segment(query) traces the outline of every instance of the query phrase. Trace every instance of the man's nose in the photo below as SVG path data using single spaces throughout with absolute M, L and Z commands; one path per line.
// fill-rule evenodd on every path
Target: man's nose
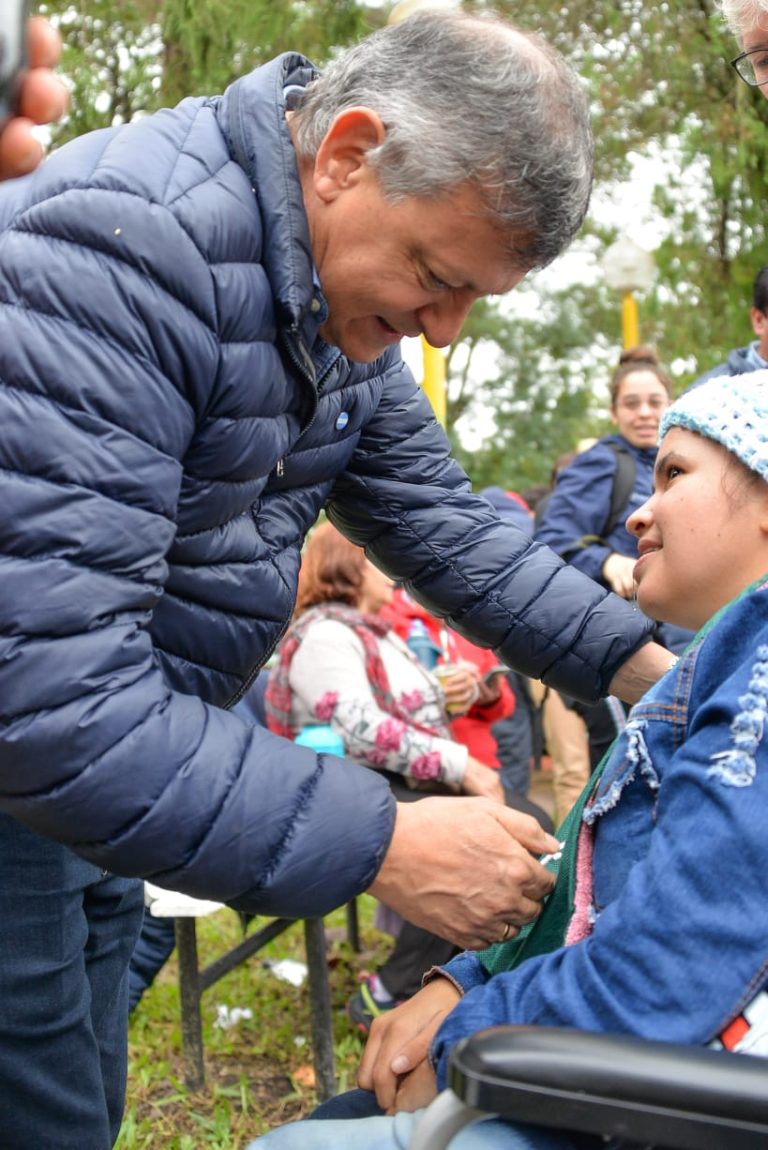
M 417 316 L 423 333 L 428 342 L 435 347 L 444 347 L 450 345 L 459 336 L 465 320 L 476 297 L 471 293 L 454 291 L 441 297 L 418 311 Z

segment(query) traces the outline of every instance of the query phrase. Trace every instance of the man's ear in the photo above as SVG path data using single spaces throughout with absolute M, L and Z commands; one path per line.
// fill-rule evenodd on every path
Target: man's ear
M 314 183 L 316 193 L 321 200 L 330 201 L 346 188 L 357 183 L 367 172 L 366 156 L 368 151 L 382 143 L 386 130 L 380 116 L 369 108 L 362 106 L 348 109 L 340 113 L 334 120 L 321 143 L 314 161 Z

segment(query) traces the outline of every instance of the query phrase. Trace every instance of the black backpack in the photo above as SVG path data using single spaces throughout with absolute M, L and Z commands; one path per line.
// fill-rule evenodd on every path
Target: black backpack
M 584 535 L 559 553 L 567 562 L 574 553 L 596 543 L 604 544 L 606 538 L 623 518 L 623 513 L 635 485 L 636 473 L 635 459 L 627 447 L 619 443 L 609 442 L 605 444 L 616 456 L 617 466 L 614 477 L 609 512 L 600 535 Z

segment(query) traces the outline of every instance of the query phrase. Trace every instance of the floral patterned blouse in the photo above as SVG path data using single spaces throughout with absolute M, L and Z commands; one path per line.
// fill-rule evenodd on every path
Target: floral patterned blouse
M 367 678 L 364 646 L 351 627 L 335 620 L 325 619 L 312 623 L 292 658 L 289 675 L 291 691 L 291 720 L 297 729 L 316 721 L 328 722 L 344 740 L 346 756 L 371 767 L 385 769 L 417 780 L 436 779 L 448 783 L 461 784 L 468 756 L 467 748 L 450 739 L 445 716 L 442 691 L 436 678 L 416 660 L 394 630 L 376 639 L 392 692 L 402 713 L 412 716 L 414 726 L 380 709 Z M 426 732 L 422 727 L 446 731 L 446 738 Z

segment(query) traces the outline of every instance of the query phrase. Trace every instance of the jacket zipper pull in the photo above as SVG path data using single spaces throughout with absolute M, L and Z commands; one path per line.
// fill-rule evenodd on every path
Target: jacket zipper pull
M 284 458 L 280 458 L 276 463 L 275 472 L 277 478 L 282 478 L 284 475 L 285 467 L 285 463 Z

